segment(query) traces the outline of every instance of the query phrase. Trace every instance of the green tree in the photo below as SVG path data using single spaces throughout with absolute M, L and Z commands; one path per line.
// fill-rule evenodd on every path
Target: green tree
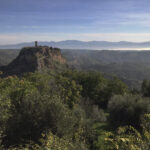
M 146 97 L 150 97 L 150 82 L 147 80 L 143 80 L 143 82 L 141 88 L 142 95 Z

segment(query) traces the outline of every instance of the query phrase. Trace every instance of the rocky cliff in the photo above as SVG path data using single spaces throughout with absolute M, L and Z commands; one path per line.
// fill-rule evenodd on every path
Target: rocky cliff
M 66 65 L 66 61 L 62 55 L 60 49 L 56 48 L 49 47 L 45 46 L 39 46 L 37 47 L 27 47 L 23 48 L 17 58 L 10 63 L 9 65 L 1 67 L 0 70 L 2 71 L 4 76 L 13 75 L 20 75 L 26 72 L 30 72 L 39 71 L 41 72 L 45 70 L 55 69 L 57 66 L 62 65 Z

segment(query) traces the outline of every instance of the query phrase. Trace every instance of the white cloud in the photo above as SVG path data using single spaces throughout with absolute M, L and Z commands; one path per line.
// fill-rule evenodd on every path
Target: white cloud
M 129 13 L 119 14 L 119 18 L 123 18 L 121 19 L 123 20 L 119 19 L 121 20 L 117 23 L 119 24 L 130 25 L 135 25 L 135 27 L 138 25 L 145 27 L 150 27 L 150 13 L 141 13 L 137 12 L 139 13 Z

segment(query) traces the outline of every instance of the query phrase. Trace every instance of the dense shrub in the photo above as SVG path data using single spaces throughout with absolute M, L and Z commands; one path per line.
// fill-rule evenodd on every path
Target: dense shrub
M 101 108 L 106 109 L 107 107 L 108 102 L 112 96 L 118 94 L 123 95 L 127 93 L 128 93 L 128 87 L 120 80 L 116 77 L 110 80 L 105 78 L 102 73 L 96 72 L 87 72 L 71 71 L 67 71 L 62 74 L 63 76 L 68 77 L 74 80 L 82 86 L 82 91 L 81 93 L 83 97 L 89 100 L 90 98 L 90 102 L 97 105 Z
M 79 105 L 80 99 L 81 86 L 74 81 L 69 78 L 64 77 L 60 75 L 52 76 L 47 74 L 33 73 L 29 73 L 20 78 L 16 77 L 11 77 L 0 79 L 0 115 L 0 124 L 1 122 L 0 130 L 2 133 L 2 143 L 7 147 L 11 145 L 20 145 L 29 144 L 31 141 L 41 145 L 40 140 L 41 136 L 43 132 L 50 132 L 59 139 L 64 139 L 64 141 L 69 141 L 75 143 L 80 147 L 85 147 L 89 146 L 89 141 L 91 142 L 95 134 L 92 128 L 92 122 L 86 117 L 85 112 Z
M 143 82 L 141 88 L 141 92 L 144 97 L 150 97 L 150 82 L 147 80 L 143 80 Z
M 90 121 L 92 121 L 94 123 L 100 122 L 104 122 L 108 119 L 106 119 L 106 114 L 105 116 L 104 110 L 99 108 L 98 105 L 92 105 L 90 101 L 86 100 L 82 100 L 81 104 L 80 104 L 86 115 L 86 117 L 90 119 Z
M 119 95 L 117 96 L 115 96 L 109 101 L 108 108 L 110 115 L 109 117 L 110 125 L 115 127 L 127 125 L 131 125 L 138 128 L 140 125 L 140 118 L 141 118 L 143 114 L 148 113 L 150 112 L 150 101 L 149 99 L 145 99 L 139 96 L 125 95 L 126 96 Z
M 129 126 L 119 127 L 116 131 L 112 133 L 113 132 L 106 133 L 107 137 L 105 139 L 105 149 L 108 150 L 142 150 L 149 150 L 150 148 L 150 125 L 150 114 L 145 114 L 142 119 L 141 122 L 141 132 L 140 132 L 134 128 L 135 127 Z

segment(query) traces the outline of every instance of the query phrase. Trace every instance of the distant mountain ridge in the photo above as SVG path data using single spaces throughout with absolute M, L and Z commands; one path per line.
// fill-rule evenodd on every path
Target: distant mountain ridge
M 47 42 L 49 41 L 43 42 L 38 42 L 39 45 L 43 46 L 47 45 L 48 46 L 57 47 L 63 49 L 85 49 L 102 50 L 106 49 L 113 50 L 120 50 L 124 49 L 125 50 L 142 49 L 149 49 L 150 51 L 150 41 L 146 42 L 131 42 L 123 41 L 117 42 L 99 41 L 87 41 L 89 42 L 74 40 L 67 40 L 65 41 L 61 41 L 57 42 L 53 41 Z M 20 49 L 27 46 L 34 46 L 34 42 L 30 42 L 28 43 L 23 43 L 8 45 L 0 45 L 0 49 Z

